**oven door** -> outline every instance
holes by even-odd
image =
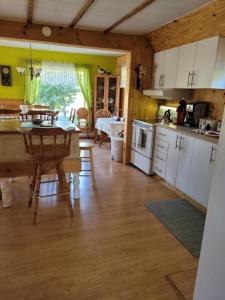
[[[154,127],[150,126],[138,125],[133,125],[132,144],[132,149],[141,154],[147,158],[152,158],[153,141],[154,131]]]

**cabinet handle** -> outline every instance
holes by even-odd
[[[197,74],[193,71],[191,75],[191,84],[190,82],[191,86],[192,87],[195,85],[194,80],[194,76]]]
[[[210,160],[210,164],[215,163],[215,159],[213,159],[213,155],[214,151],[218,150],[216,149],[213,145],[211,149]]]
[[[190,77],[192,74],[190,71],[188,75],[187,87],[189,87],[191,85],[190,81]]]
[[[178,144],[177,144],[179,136],[178,138],[178,133],[177,135],[176,140],[175,151],[178,147]]]
[[[184,140],[184,138],[183,137],[179,137],[180,141],[179,146],[179,151],[183,150],[182,146],[181,145],[182,140]]]
[[[160,75],[159,82],[159,87],[161,87],[161,83],[162,75]]]
[[[162,87],[164,87],[165,83],[165,74],[162,74]]]

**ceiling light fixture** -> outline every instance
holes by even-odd
[[[41,74],[41,68],[39,67],[35,68],[34,65],[33,58],[32,60],[32,55],[31,42],[30,45],[30,57],[28,61],[29,63],[28,69],[26,74],[26,68],[24,67],[16,67],[17,72],[22,76],[23,75],[30,75],[30,78],[32,81],[35,76],[36,78],[40,76]]]

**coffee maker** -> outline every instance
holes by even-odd
[[[202,118],[206,117],[208,104],[207,102],[188,102],[186,108],[186,115],[184,121],[184,125],[188,127],[198,127],[199,123],[199,119]]]

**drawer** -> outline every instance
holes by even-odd
[[[163,178],[165,178],[166,168],[166,166],[161,164],[162,163],[160,163],[156,161],[154,161],[153,165],[153,169],[154,173],[155,173],[159,176]]]
[[[169,142],[169,137],[168,130],[164,128],[158,127],[156,129],[156,137],[163,140],[167,142]]]
[[[154,153],[154,161],[157,161],[162,164],[165,165],[167,161],[167,154],[162,152],[157,151],[155,152]]]
[[[160,139],[156,139],[155,142],[155,148],[154,146],[155,152],[161,152],[167,154],[169,146],[169,143],[165,141]]]

